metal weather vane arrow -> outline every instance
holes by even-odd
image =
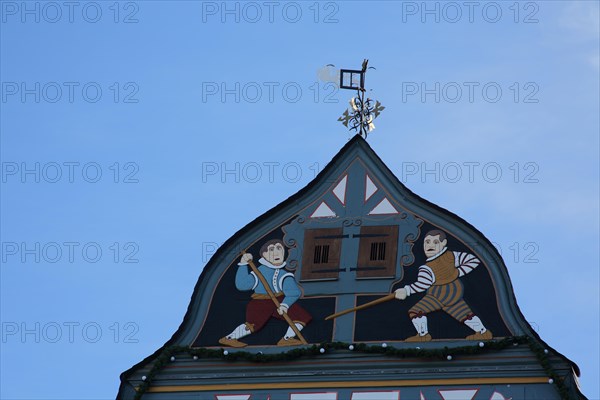
[[[357,90],[357,95],[349,100],[350,108],[346,110],[338,120],[345,126],[359,134],[366,139],[368,134],[375,129],[374,121],[385,108],[380,102],[369,98],[365,98],[365,80],[368,63],[367,58],[363,62],[361,70],[356,70],[340,69],[340,89]]]

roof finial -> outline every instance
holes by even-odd
[[[361,70],[340,69],[340,89],[348,89],[357,91],[357,95],[349,100],[350,110],[345,110],[343,114],[338,120],[351,130],[355,131],[366,139],[368,134],[375,129],[373,121],[385,108],[380,102],[369,98],[365,98],[365,79],[368,66],[368,59],[364,59]],[[375,69],[372,66],[368,69]]]

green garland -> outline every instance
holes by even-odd
[[[533,339],[526,336],[521,336],[502,339],[498,341],[486,341],[484,346],[466,346],[450,348],[446,347],[437,349],[419,349],[415,348],[401,349],[380,345],[354,344],[353,351],[357,352],[375,354],[384,354],[391,357],[406,358],[446,359],[450,356],[479,354],[485,352],[502,350],[514,345],[527,344],[531,350],[536,356],[547,376],[552,379],[555,386],[563,400],[571,400],[568,389],[561,378],[552,367],[548,357],[548,351]],[[185,346],[174,346],[166,347],[157,358],[145,381],[136,390],[135,400],[141,400],[142,396],[149,388],[154,377],[168,364],[174,355],[186,354],[199,359],[223,359],[229,361],[236,361],[241,360],[258,363],[263,363],[294,360],[303,357],[313,357],[321,354],[321,349],[330,352],[336,350],[348,350],[351,344],[339,342],[331,342],[274,354],[253,353],[244,351],[238,351],[225,354],[223,349],[192,348]]]

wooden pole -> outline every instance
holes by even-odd
[[[277,308],[279,310],[280,304],[270,287],[268,283],[262,274],[255,265],[252,260],[248,260],[248,264],[249,264],[252,270],[256,275],[264,287],[267,293]],[[298,328],[288,315],[285,311],[282,315],[285,320],[292,329],[300,341],[304,344],[308,344]]]
[[[342,311],[328,316],[324,320],[330,320],[349,313],[368,308],[388,301],[395,299],[395,293],[390,294],[381,298],[359,306],[353,308],[347,309]]]

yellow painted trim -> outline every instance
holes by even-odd
[[[464,385],[487,384],[515,384],[548,383],[548,377],[508,377],[504,378],[459,378],[422,380],[400,380],[378,381],[335,381],[313,382],[300,382],[294,383],[290,382],[278,383],[234,384],[225,385],[221,384],[203,385],[165,386],[157,386],[149,388],[146,392],[155,393],[163,393],[193,391],[221,391],[226,390],[230,391],[282,389],[350,388],[365,387],[404,387],[421,386],[444,385]]]

